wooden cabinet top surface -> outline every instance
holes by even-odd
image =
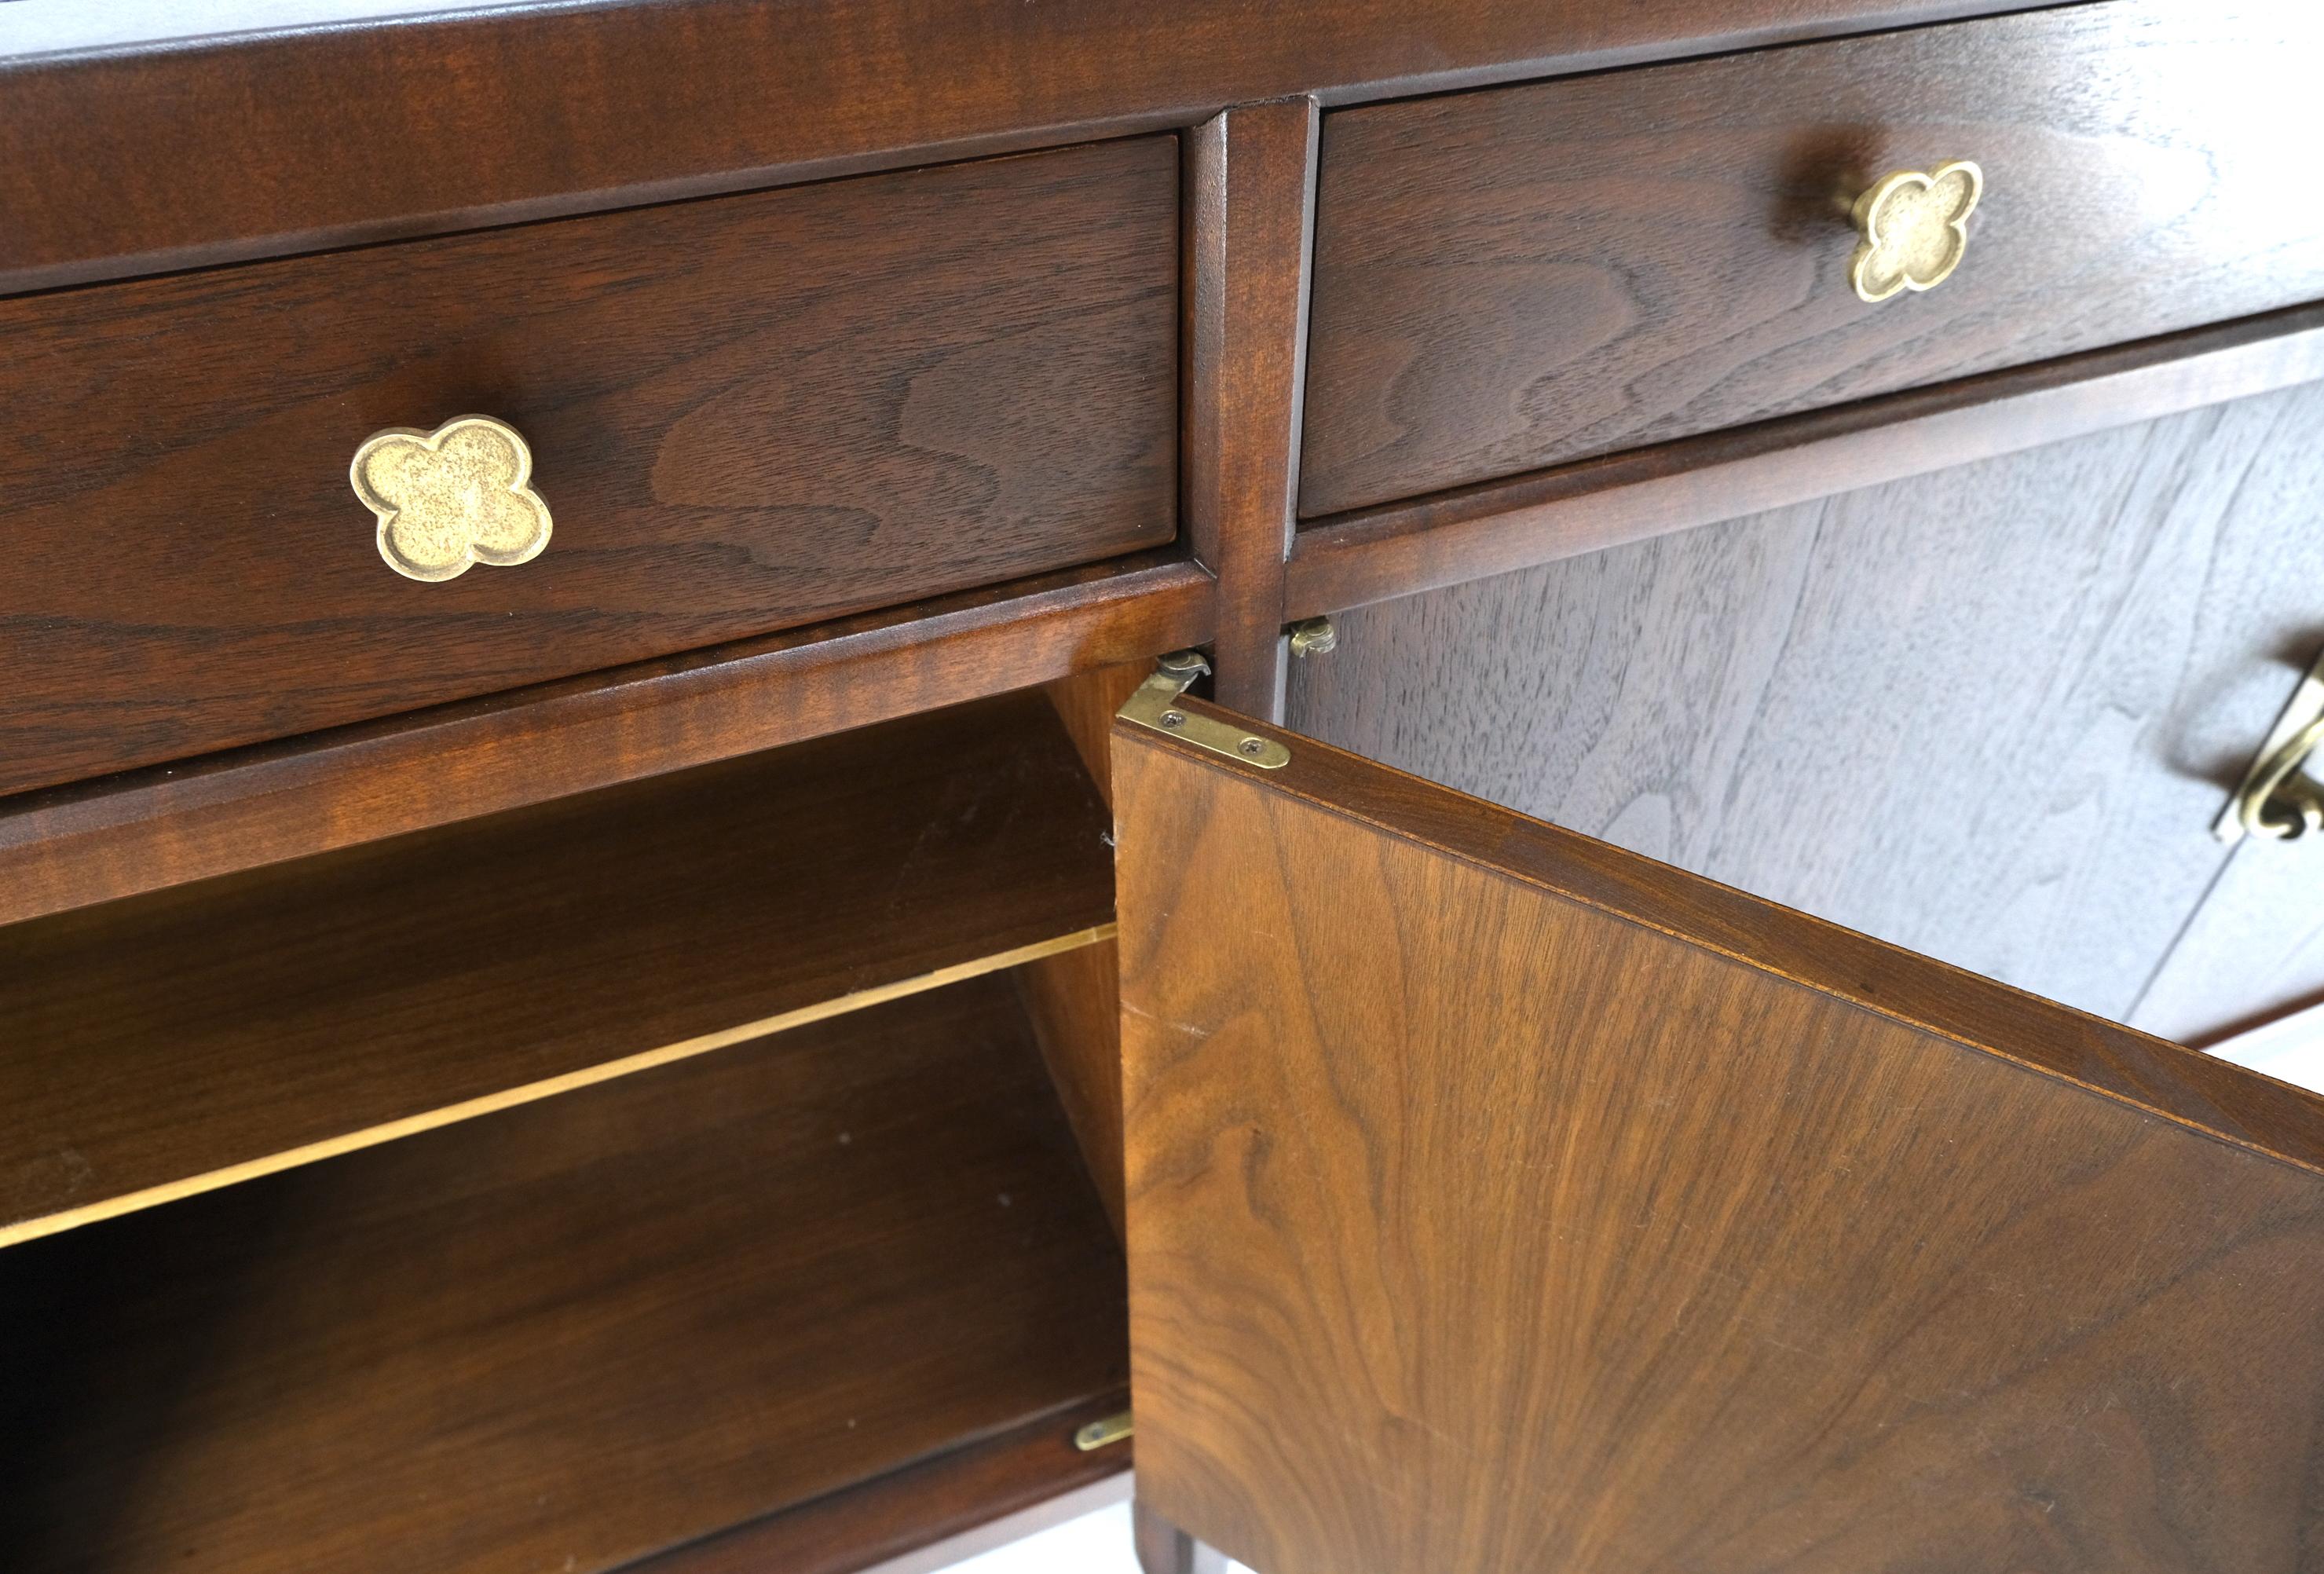
[[[689,4],[523,5],[388,22],[351,3],[353,20],[327,24],[334,9],[223,4],[199,13],[226,35],[188,41],[183,19],[158,26],[60,20],[66,0],[0,5],[23,42],[0,32],[0,292],[778,182],[1194,123],[1230,105],[1303,94],[1351,102],[2016,9],[2032,0],[1191,0],[1168,7],[1126,0],[1052,6],[978,0],[695,0]],[[219,179],[221,170],[258,170],[265,179]]]

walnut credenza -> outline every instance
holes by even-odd
[[[23,0],[0,41],[0,1568],[847,1574],[1138,1469],[1141,1553],[1157,1574],[1232,1554],[1265,1573],[2303,1569],[2324,1543],[2324,1100],[2193,1050],[2324,995],[2301,713],[2278,719],[2324,642],[2324,210],[2304,198],[2324,15],[2303,0],[1701,0],[1022,5],[702,0],[383,14],[321,0],[272,32],[224,1],[159,30]]]

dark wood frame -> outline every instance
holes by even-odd
[[[1169,554],[1155,554],[433,709],[286,743],[267,745],[0,802],[0,922],[13,921],[482,815],[809,738],[1206,641],[1214,635],[1214,580],[1204,568]]]
[[[1222,698],[1268,719],[1279,715],[1285,623],[2324,378],[2324,307],[2305,307],[1439,494],[1291,529],[1282,478],[1296,471],[1297,371],[1286,337],[1305,261],[1277,235],[1218,249],[1199,207],[1188,217],[1188,299],[1223,294],[1204,269],[1239,268],[1250,336],[1232,367],[1194,354],[1188,436],[1222,430],[1231,400],[1238,431],[1265,419],[1283,441],[1266,452],[1237,442],[1187,465],[1190,557],[1168,550],[168,767],[0,801],[0,923],[25,918],[606,786],[1199,644],[1216,648]],[[1213,123],[1265,128],[1280,144],[1305,110],[1299,101]],[[1277,164],[1250,161],[1299,201],[1314,166],[1277,148]]]
[[[1220,584],[1214,688],[1222,702],[1273,719],[1283,713],[1286,653],[1280,631],[1284,568],[1294,537],[1320,113],[1314,100],[1300,97],[1232,109],[1187,133],[1183,215],[1187,262],[1181,287],[1185,318],[1183,450],[1184,524],[1193,555],[1215,568]]]
[[[1321,0],[1251,17],[1205,5],[1159,32],[1150,11],[1107,0],[1064,49],[1046,12],[1007,11],[1002,39],[964,40],[957,11],[919,18],[905,59],[848,32],[844,7],[720,0],[684,29],[650,27],[645,5],[596,5],[555,17],[502,11],[403,25],[313,29],[105,55],[0,60],[0,194],[106,179],[130,195],[67,237],[21,228],[0,239],[0,290],[785,181],[1106,132],[1184,127],[1182,537],[1177,548],[371,723],[0,801],[0,922],[42,915],[586,790],[1199,644],[1213,649],[1221,699],[1270,719],[1280,715],[1287,622],[2324,377],[2324,307],[2303,307],[1294,525],[1319,115],[1326,105],[2031,8],[2018,0],[1667,0],[1626,11],[1462,3],[1432,14],[1373,0],[1320,17]],[[284,106],[328,87],[352,120],[458,97],[470,129],[503,135],[501,172],[487,178],[436,142],[452,123],[390,128],[439,153],[379,184],[362,138],[336,137],[319,152],[305,119],[240,129],[303,170],[278,190],[182,210],[110,164],[162,89],[184,103],[238,91],[258,72],[285,72]],[[561,126],[552,146],[507,124],[509,97],[477,105],[419,66],[488,59],[522,78],[553,69],[622,104],[686,76],[688,104],[779,43],[813,61],[786,114],[738,119],[664,104],[652,140]],[[1029,81],[986,82],[927,109],[825,102],[872,61],[925,94],[1008,41],[1037,53]],[[193,137],[140,144],[140,158],[214,157]],[[500,189],[530,192],[452,213],[443,191]],[[392,199],[394,216],[349,216]]]
[[[652,0],[586,0],[364,25],[317,26],[0,60],[0,208],[13,216],[0,244],[0,293],[797,181],[1135,132],[1192,126],[1232,106],[1306,95],[1340,104],[2035,8],[2044,0],[1644,0],[1613,8],[1582,0],[1304,0],[1255,8],[1233,0],[1195,0],[1166,8],[1121,0],[1061,7],[901,0],[868,7],[844,0],[696,0],[679,19]],[[218,169],[268,169],[268,180],[219,183]],[[105,191],[103,203],[53,203],[66,190]],[[559,102],[588,105],[586,116],[540,113]]]
[[[1176,548],[185,763],[0,801],[0,923],[56,912],[546,800],[1207,644],[1222,701],[1269,720],[1281,717],[1287,622],[2324,377],[2324,306],[2298,308],[1294,525],[1320,115],[1330,106],[2032,9],[2044,0],[1650,0],[1614,9],[1582,0],[1308,0],[1255,11],[1235,0],[964,7],[939,0],[700,0],[680,11],[643,0],[590,2],[0,62],[0,206],[24,219],[0,237],[0,295],[1139,133],[1182,133],[1183,535]],[[703,1574],[773,1557],[834,1570],[932,1539],[1127,1463],[1120,1450],[1061,1462],[1054,1427],[982,1441],[804,1511],[669,1553],[654,1566]],[[221,187],[203,178],[222,164],[264,161],[285,178]],[[1157,1568],[1202,1551],[1148,1517]],[[533,116],[533,105],[586,99],[586,121]],[[54,200],[80,189],[110,194],[97,206]]]
[[[1284,612],[1294,619],[1409,594],[2048,444],[2324,378],[2324,307],[2306,306],[1570,465],[1309,522],[1298,534],[1287,574]]]

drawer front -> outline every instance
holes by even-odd
[[[1,791],[11,791],[410,709],[1104,557],[1175,535],[1176,157],[1175,138],[1157,137],[0,301],[0,395],[10,413],[0,437]],[[421,584],[383,561],[376,520],[348,484],[357,445],[384,427],[427,428],[478,411],[521,432],[554,528],[536,559]]]
[[[1311,517],[2291,304],[2324,295],[2324,207],[2305,199],[2324,7],[2271,0],[2122,0],[1969,23],[1340,113],[1323,123],[1301,514]],[[1977,161],[1986,179],[1959,269],[1938,287],[1868,306],[1851,289],[1852,201],[1886,172]]]

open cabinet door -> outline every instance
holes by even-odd
[[[2324,1099],[1224,712],[1141,690],[1114,727],[1133,1379],[1140,1502],[1261,1574],[1794,1574],[2264,1571],[2324,1569]]]

